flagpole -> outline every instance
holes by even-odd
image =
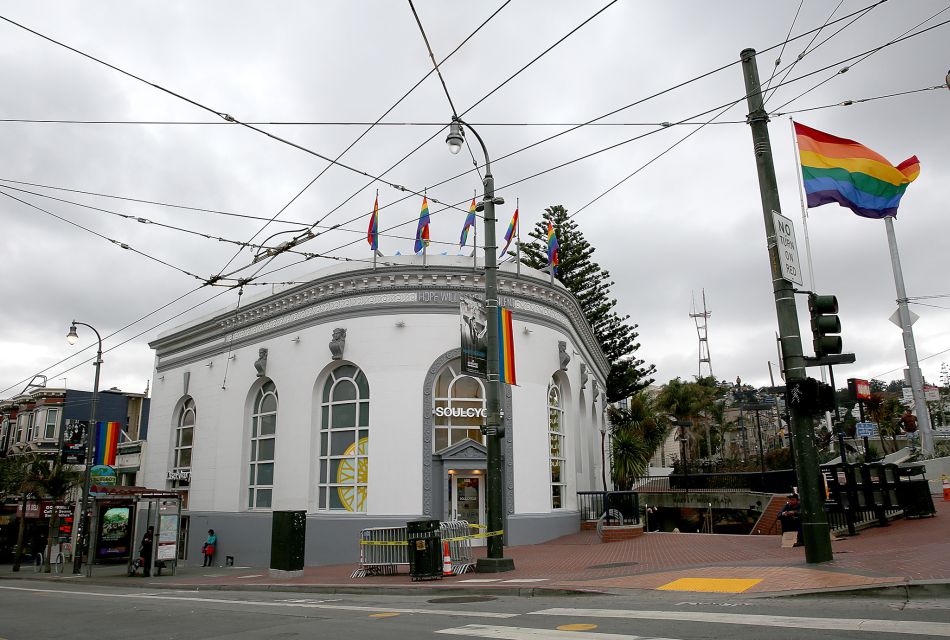
[[[379,218],[378,214],[379,210],[379,188],[376,191],[376,203],[373,207],[373,220],[376,224],[376,232],[374,233],[375,247],[373,247],[373,271],[376,271],[376,255],[379,251]]]
[[[477,250],[478,246],[477,239],[477,226],[478,228],[477,221],[473,226],[474,235],[473,244],[473,271],[477,271]],[[477,194],[477,190],[473,190],[473,201]]]
[[[801,157],[794,126],[793,118],[789,117],[790,127],[795,155],[794,162],[799,179],[798,184],[798,190],[800,201],[807,259],[809,270],[809,285],[812,292],[816,290],[815,276],[807,221],[808,217],[804,194],[804,179],[801,167]],[[834,431],[830,411],[825,411],[824,415],[827,428],[833,435]],[[827,381],[825,369],[822,365],[819,369],[822,384]],[[846,461],[842,457],[842,462]]]
[[[915,410],[918,420],[921,448],[924,458],[932,458],[934,454],[933,436],[929,413],[923,391],[923,383],[916,350],[906,292],[901,267],[893,221],[893,216],[885,216],[885,223],[897,295],[898,313],[903,335],[905,358],[908,366]]]
[[[521,263],[520,256],[520,198],[516,198],[516,209],[519,213],[519,217],[516,223],[515,235],[516,239],[516,276],[520,279],[520,265]]]

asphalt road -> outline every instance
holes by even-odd
[[[601,595],[534,597],[427,594],[401,596],[296,594],[292,593],[122,589],[85,586],[78,582],[64,585],[29,581],[0,581],[0,640],[29,640],[94,638],[98,640],[235,638],[240,640],[283,638],[373,639],[468,638],[599,640],[727,638],[731,640],[790,640],[902,638],[950,638],[950,598],[904,599],[845,596],[827,597],[757,598],[745,596],[645,591],[630,595]]]

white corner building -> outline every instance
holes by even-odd
[[[253,298],[245,295],[239,308],[226,308],[163,333],[150,345],[156,352],[144,485],[184,491],[189,561],[197,562],[206,531],[212,527],[218,536],[217,563],[232,555],[239,565],[265,566],[269,563],[272,511],[306,510],[306,565],[356,562],[360,529],[396,525],[422,517],[484,523],[486,452],[479,426],[484,422],[484,381],[460,374],[459,295],[484,296],[484,270],[463,257],[387,257],[374,269],[365,262],[346,262],[317,272],[304,284],[290,285]],[[551,285],[548,274],[509,263],[498,269],[499,303],[512,311],[517,385],[502,385],[505,536],[507,545],[538,543],[579,530],[577,492],[604,489],[605,384],[609,366],[575,298],[558,281]]]

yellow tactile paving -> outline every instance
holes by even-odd
[[[742,593],[761,582],[762,578],[746,579],[722,578],[680,578],[656,588],[660,590],[727,593]]]

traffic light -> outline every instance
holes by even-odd
[[[811,319],[811,325],[813,336],[813,344],[816,357],[821,358],[830,354],[840,354],[842,350],[842,338],[838,335],[831,335],[841,333],[841,324],[837,315],[839,306],[835,295],[818,295],[811,292],[808,303]]]

